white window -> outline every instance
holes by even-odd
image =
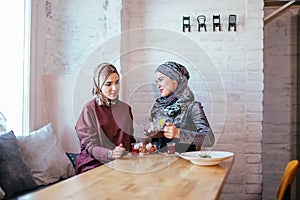
[[[29,64],[30,24],[31,0],[26,0],[22,1],[18,0],[10,0],[1,2],[0,13],[1,32],[0,37],[0,51],[1,55],[0,64],[0,110],[5,116],[7,121],[6,126],[6,132],[13,130],[17,136],[28,132],[29,128],[29,77],[30,73],[29,68]]]

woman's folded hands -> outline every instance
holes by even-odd
[[[112,158],[115,159],[121,158],[121,157],[125,155],[125,150],[126,152],[125,147],[124,149],[122,142],[118,147],[117,145],[113,151],[113,153]]]

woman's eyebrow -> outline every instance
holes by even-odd
[[[104,83],[113,83],[113,81],[107,81]],[[118,79],[114,82],[119,82],[120,79]]]

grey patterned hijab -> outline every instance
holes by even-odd
[[[165,113],[167,116],[172,117],[176,115],[178,113],[180,113],[181,109],[186,106],[187,103],[193,101],[194,99],[194,95],[191,91],[188,86],[187,87],[189,76],[190,78],[189,73],[185,67],[175,62],[166,62],[160,65],[159,65],[155,72],[159,72],[178,82],[178,85],[171,95],[165,97],[161,97],[157,99],[156,98],[156,102],[153,106],[152,112],[151,115],[153,117],[157,111],[158,109],[162,109]]]
[[[172,62],[168,61],[158,66],[158,68],[154,71],[162,73],[167,76],[174,80],[176,80],[179,84],[185,78],[188,80],[190,78],[188,70],[182,65],[178,63],[174,62]]]

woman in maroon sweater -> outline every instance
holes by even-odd
[[[87,171],[122,156],[122,151],[124,147],[126,151],[131,151],[131,143],[135,141],[133,134],[133,117],[131,107],[118,99],[120,84],[119,74],[114,66],[108,63],[101,63],[96,69],[94,73],[93,80],[94,84],[93,91],[94,98],[85,104],[79,117],[75,128],[79,138],[81,146],[81,153],[77,156],[76,163],[76,170],[77,174]]]

